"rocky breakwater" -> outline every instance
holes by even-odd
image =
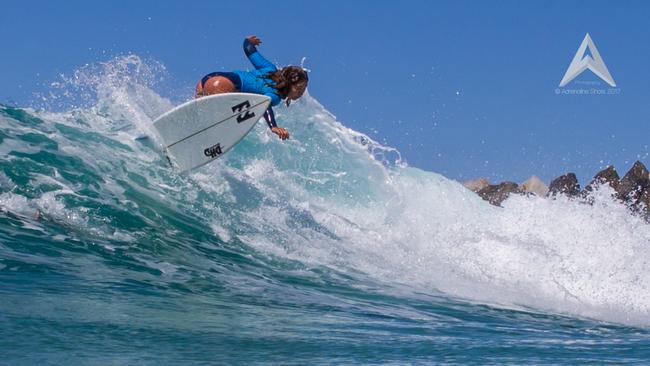
[[[464,186],[475,192],[485,200],[494,205],[498,206],[512,194],[521,194],[552,198],[562,195],[589,203],[593,202],[590,195],[598,186],[606,184],[611,187],[616,198],[624,203],[634,212],[642,215],[645,219],[650,221],[650,173],[643,163],[636,161],[630,170],[621,179],[614,166],[609,166],[596,174],[590,183],[582,189],[575,174],[568,173],[553,179],[547,187],[540,179],[534,176],[520,185],[514,182],[503,182],[496,184],[491,184],[485,178],[464,182]]]

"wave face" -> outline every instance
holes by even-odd
[[[270,363],[294,364],[369,363],[551,363],[592,360],[637,362],[650,357],[650,227],[612,199],[606,187],[595,191],[593,206],[564,199],[548,200],[532,197],[512,197],[500,208],[492,207],[454,181],[440,175],[406,166],[398,152],[344,126],[310,96],[275,113],[293,138],[282,143],[261,124],[224,158],[184,176],[169,170],[151,127],[151,120],[174,105],[153,91],[151,84],[164,73],[164,67],[131,55],[83,68],[54,86],[56,90],[42,100],[49,106],[75,99],[78,103],[61,111],[0,106],[0,337],[5,340],[0,349],[9,364],[87,364]]]

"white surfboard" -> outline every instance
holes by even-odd
[[[263,95],[244,93],[229,93],[208,96],[189,101],[163,114],[154,121],[154,126],[162,141],[171,164],[181,171],[197,168],[214,160],[226,153],[244,137],[245,137],[261,117],[270,104],[270,98]]]

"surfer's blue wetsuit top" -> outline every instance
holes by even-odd
[[[277,90],[271,86],[275,83],[266,75],[277,70],[276,66],[262,56],[258,51],[254,45],[250,43],[248,39],[245,39],[243,45],[244,51],[256,70],[246,71],[237,70],[233,72],[213,72],[203,77],[202,84],[204,86],[208,79],[215,76],[222,76],[228,78],[240,92],[251,93],[265,95],[271,98],[271,104],[264,115],[265,120],[270,128],[277,127],[275,119],[274,113],[271,107],[278,105],[281,101],[281,97],[277,94]]]

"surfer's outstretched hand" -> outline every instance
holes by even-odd
[[[289,138],[290,136],[287,130],[283,128],[279,127],[274,127],[270,130],[274,133],[278,135],[281,140],[285,140]]]
[[[262,43],[260,39],[256,36],[254,35],[250,35],[252,36],[248,36],[247,39],[252,45],[256,46]]]

